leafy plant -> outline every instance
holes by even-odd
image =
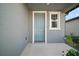
[[[66,36],[66,40],[68,44],[73,44],[73,40],[72,36]]]
[[[79,56],[79,52],[73,49],[70,49],[66,55],[67,56]]]
[[[79,44],[79,36],[73,36],[73,42]]]
[[[71,49],[70,49],[66,55],[67,56],[76,56],[76,54],[75,50]]]
[[[79,35],[78,37],[78,40],[77,41],[79,45]]]
[[[74,43],[79,44],[79,36],[67,35],[69,36],[65,36],[66,38],[66,42],[69,44],[73,44]]]

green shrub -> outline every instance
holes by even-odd
[[[66,55],[67,56],[79,56],[79,52],[73,49],[70,49]]]
[[[69,44],[73,44],[73,40],[72,36],[66,36],[66,42]]]
[[[70,49],[66,55],[67,56],[76,56],[76,53],[74,49]]]
[[[79,43],[79,37],[78,35],[77,43]]]
[[[79,36],[74,36],[72,37],[73,39],[73,43],[79,44]]]

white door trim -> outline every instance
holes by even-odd
[[[47,12],[45,11],[33,11],[32,16],[33,16],[32,21],[33,19],[32,23],[33,21],[32,26],[33,26],[32,33],[33,31],[32,36],[32,42],[34,45],[34,14],[37,13],[45,13],[45,44],[47,44]]]

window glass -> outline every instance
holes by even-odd
[[[52,27],[57,28],[57,22],[52,22]]]
[[[52,20],[56,20],[57,18],[57,14],[52,14],[51,17]]]

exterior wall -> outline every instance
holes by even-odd
[[[47,19],[48,17],[47,22],[47,42],[50,43],[63,43],[64,41],[64,31],[65,33],[64,29],[65,25],[65,21],[64,16],[65,14],[61,12],[60,19],[61,17],[60,21],[60,24],[61,30],[49,30],[49,11],[47,11],[47,17],[48,15]],[[29,11],[29,15],[30,13],[29,18],[29,34],[30,42],[32,42],[32,11]]]
[[[32,28],[33,30],[32,24],[33,26],[32,17],[32,11],[30,9],[28,14],[29,14],[28,26],[28,30],[29,34],[28,36],[30,44],[31,42],[32,44]]]
[[[20,55],[20,54],[28,42],[28,40],[25,40],[26,35],[28,38],[28,10],[26,6],[26,11],[23,4],[0,4],[0,55],[4,55],[2,56],[6,55],[10,55],[8,56],[13,55]]]
[[[47,26],[47,42],[50,43],[63,43],[64,41],[64,29],[65,23],[64,16],[65,14],[61,12],[60,15],[60,26],[61,30],[50,30],[49,27],[49,14],[48,12],[48,16],[47,23],[48,21]]]
[[[66,23],[66,35],[71,35],[69,34],[73,33],[73,35],[79,36],[79,19],[77,19],[67,22]]]

